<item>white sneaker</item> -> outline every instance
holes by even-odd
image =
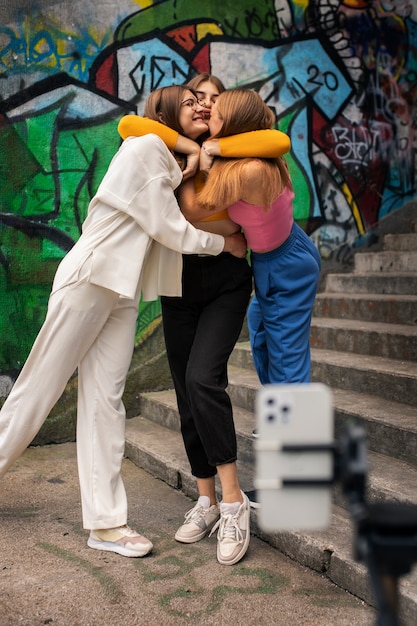
[[[233,505],[225,503],[220,503],[220,512],[221,516],[219,522],[212,528],[212,533],[218,528],[217,558],[220,563],[226,565],[232,565],[241,560],[246,553],[249,545],[250,537],[250,506],[249,499],[242,491],[243,503],[236,507],[236,512],[233,511]]]
[[[147,538],[133,530],[129,526],[125,525],[117,528],[91,530],[87,544],[90,548],[114,552],[127,557],[142,557],[149,553],[152,549],[153,545]]]
[[[176,540],[183,543],[193,543],[198,541],[205,537],[210,531],[219,518],[220,513],[218,504],[210,506],[210,499],[206,496],[200,496],[194,507],[185,514],[185,520],[182,526],[177,531],[175,535]]]

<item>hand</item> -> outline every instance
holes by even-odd
[[[206,146],[205,141],[201,147],[200,154],[199,163],[200,171],[207,175],[209,172],[213,162],[213,156]]]
[[[197,171],[199,166],[200,156],[200,152],[196,151],[187,155],[187,160],[186,167],[183,171],[183,181],[184,181],[194,176]]]
[[[219,141],[218,139],[212,139],[208,138],[210,139],[205,140],[203,144],[203,146],[208,154],[213,157],[217,156],[221,156]]]
[[[200,148],[199,144],[192,140],[180,134],[178,135],[176,143],[174,147],[174,151],[185,155],[187,160],[185,169],[183,171],[183,181],[184,181],[192,177],[197,172],[199,164]]]
[[[213,158],[216,156],[221,156],[219,143],[219,139],[208,139],[203,142],[201,149],[200,158],[200,169],[203,173],[208,174],[213,162]]]
[[[228,252],[234,256],[241,258],[245,258],[247,251],[247,243],[243,233],[239,232],[228,236],[224,238],[225,242],[223,251]]]

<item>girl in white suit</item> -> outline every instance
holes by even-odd
[[[34,438],[74,372],[78,367],[77,452],[84,529],[90,530],[88,545],[93,548],[107,550],[131,557],[144,556],[154,547],[150,541],[127,526],[127,498],[120,473],[125,441],[125,412],[122,396],[133,350],[139,299],[154,300],[159,295],[181,296],[182,253],[219,255],[223,250],[244,258],[247,245],[241,235],[225,237],[197,230],[181,215],[173,190],[182,182],[182,172],[176,160],[160,138],[154,135],[126,139],[114,157],[90,205],[80,238],[58,267],[49,302],[46,318],[25,364],[0,413],[0,475],[4,474]],[[176,87],[185,100],[192,95],[185,87]],[[184,106],[183,116],[191,112]]]

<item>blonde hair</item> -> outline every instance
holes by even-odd
[[[221,130],[214,136],[218,138],[258,130],[270,129],[275,122],[275,115],[255,91],[244,89],[233,89],[221,93],[216,102],[217,111],[220,118],[223,122]],[[215,158],[203,190],[197,196],[198,204],[203,208],[211,210],[227,207],[240,199],[245,182],[245,169],[254,159],[243,158],[235,159],[220,158]],[[255,159],[263,166],[259,168],[259,187],[262,192],[264,209],[268,209],[276,198],[287,186],[292,187],[290,176],[285,160],[281,157],[274,159]]]

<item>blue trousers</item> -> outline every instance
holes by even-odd
[[[253,275],[255,284],[255,293],[248,310],[248,324],[253,357],[256,370],[262,384],[310,382],[310,349],[309,340],[312,311],[317,290],[320,273],[320,256],[316,247],[311,240],[298,225],[294,223],[290,236],[281,246],[271,252],[251,254]]]

